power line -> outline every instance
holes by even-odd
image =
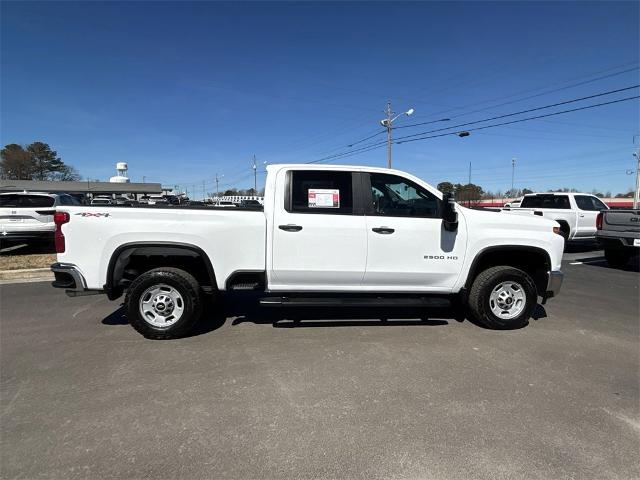
[[[486,119],[466,123],[405,136],[396,138],[393,142],[399,144],[417,140],[446,136],[456,133],[451,132],[423,137],[420,136],[445,130],[453,130],[470,125],[487,122],[492,120],[509,117],[525,113],[544,109],[597,97],[631,89],[639,87],[639,85],[634,86],[602,93],[549,105],[503,115]],[[469,129],[466,131],[474,131],[533,120],[539,119],[572,112],[611,104],[634,99],[639,97],[636,96],[614,101],[598,104],[542,115],[520,119],[513,121]],[[355,154],[364,153],[381,147],[387,143],[383,141],[376,143],[366,145],[357,149],[331,155],[320,158],[306,163],[320,163],[324,161],[347,157]]]
[[[562,87],[535,95],[536,96],[544,95],[558,91],[574,87],[626,73],[638,69],[638,61],[637,60],[593,72],[589,74],[576,77],[563,81],[552,83],[551,85],[563,84],[574,80],[578,80],[614,70],[632,65],[636,65],[636,67],[619,72],[617,72],[581,82],[571,85]],[[473,103],[436,112],[432,115],[439,115],[457,110],[461,110],[476,105],[480,105],[514,97],[516,96],[538,91],[547,87],[538,87],[536,88],[524,90],[517,93],[488,100]],[[474,112],[456,114],[456,117],[469,114]],[[496,106],[485,107],[485,110],[495,108]],[[515,103],[521,101],[517,99],[508,103]]]
[[[631,100],[640,98],[640,95],[636,96],[625,98],[602,103],[557,112],[521,119],[485,126],[468,129],[468,131],[474,131],[497,127],[511,124],[534,120],[537,119],[584,110]],[[447,133],[404,140],[400,141],[396,140],[395,143],[405,143],[439,137],[454,134],[454,132],[449,132]],[[413,135],[409,137],[415,137]],[[402,138],[408,138],[407,136]]]
[[[589,83],[625,73],[638,69],[638,61],[633,61],[599,70],[586,75],[582,75],[571,79],[555,83],[556,85],[566,83],[572,80],[577,80],[607,72],[617,69],[626,67],[630,65],[636,65],[634,68],[625,70],[620,72],[616,72],[570,85],[566,85],[557,89],[544,92],[530,97],[545,95],[556,91],[563,90],[584,84]],[[381,130],[347,145],[347,149],[371,139],[385,132],[385,130]],[[543,87],[539,87],[534,89],[525,90],[502,98],[508,98],[531,92],[539,91]],[[405,128],[437,122],[443,120],[432,120],[399,127],[397,128]],[[434,113],[433,115],[437,115],[455,110],[459,110],[466,107],[456,107],[451,109]],[[475,105],[500,100],[499,97],[494,99],[475,103]],[[343,147],[337,147],[324,152],[327,155]],[[515,103],[524,99],[504,103],[500,105],[505,105],[511,103]],[[460,116],[467,115],[467,113],[455,115],[455,118]],[[495,108],[494,106],[481,109],[484,110]],[[423,132],[419,135],[426,133],[427,132]],[[489,121],[489,118],[484,121]]]
[[[512,113],[466,123],[461,124],[451,127],[446,127],[426,132],[422,132],[411,136],[421,135],[427,133],[431,133],[465,126],[484,122],[517,115],[558,106],[590,99],[621,92],[640,87],[640,83],[632,86],[600,93],[584,97],[579,98],[556,103]],[[417,123],[415,124],[404,125],[395,128],[406,128],[413,127],[425,124],[426,123]]]

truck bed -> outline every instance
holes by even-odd
[[[130,244],[161,245],[168,242],[200,246],[212,262],[219,288],[224,288],[224,281],[234,270],[265,270],[266,219],[263,211],[249,208],[220,208],[204,206],[168,206],[145,205],[133,207],[125,206],[99,207],[95,206],[61,206],[56,210],[70,213],[70,221],[62,226],[62,231],[65,236],[66,246],[65,252],[58,254],[58,262],[76,264],[84,277],[89,289],[103,289],[109,263],[103,259],[110,259],[117,248]]]

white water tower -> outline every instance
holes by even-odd
[[[129,183],[131,179],[127,178],[128,166],[126,162],[118,162],[116,165],[117,175],[110,178],[110,182],[115,183]]]

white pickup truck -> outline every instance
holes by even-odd
[[[518,214],[535,215],[557,221],[560,226],[560,234],[568,241],[596,240],[596,218],[600,211],[610,208],[594,195],[583,193],[553,193],[538,193],[528,194],[523,197],[519,206],[511,207],[511,211]]]
[[[137,331],[150,338],[169,338],[185,335],[194,327],[206,305],[214,308],[222,296],[232,300],[234,291],[255,290],[262,304],[274,306],[363,305],[397,306],[426,305],[435,297],[445,297],[467,309],[469,317],[491,328],[517,328],[526,324],[540,297],[544,300],[557,294],[562,282],[561,262],[564,242],[556,222],[535,216],[466,209],[414,176],[395,170],[353,166],[269,165],[264,198],[264,210],[205,207],[58,207],[55,215],[57,262],[51,266],[56,278],[52,286],[66,289],[70,296],[105,292],[113,300],[126,293],[126,318]]]

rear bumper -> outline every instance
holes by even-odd
[[[560,291],[563,281],[564,276],[563,272],[559,270],[550,271],[548,275],[548,281],[547,288],[545,294],[545,299],[550,298],[557,296]]]
[[[604,247],[617,248],[638,248],[638,246],[634,245],[634,242],[640,239],[640,235],[636,233],[622,234],[614,234],[608,235],[605,233],[598,232],[596,236],[597,243],[604,248]]]
[[[55,279],[52,283],[52,286],[56,288],[63,288],[68,296],[75,297],[73,296],[90,295],[102,293],[104,292],[100,290],[90,290],[86,288],[86,282],[83,276],[74,264],[55,263],[50,266],[52,272],[54,273]]]
[[[24,231],[16,230],[10,231],[6,230],[2,230],[0,233],[0,241],[5,240],[17,241],[26,240],[54,240],[54,230],[36,231]]]

